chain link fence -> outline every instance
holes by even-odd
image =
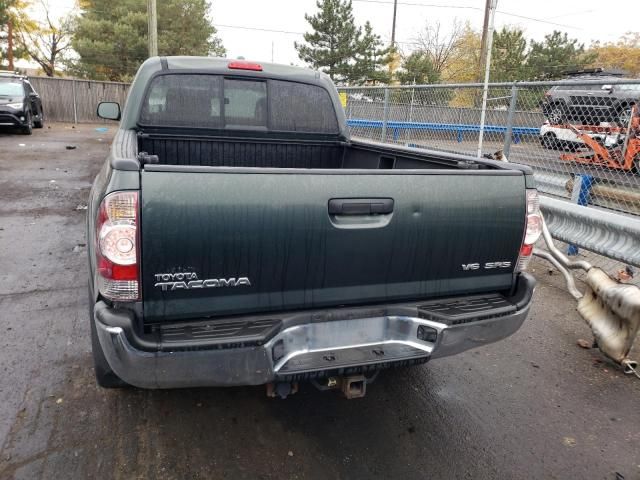
[[[566,199],[582,205],[611,210],[633,217],[640,217],[640,117],[633,106],[640,103],[640,80],[603,80],[573,80],[557,82],[531,82],[490,84],[483,133],[482,154],[532,166],[539,190],[545,194]],[[344,87],[338,88],[346,102],[345,109],[352,136],[379,141],[477,156],[481,124],[483,84],[455,84],[378,87]],[[626,265],[568,246],[568,253],[576,255],[584,255],[616,277],[625,278],[629,270]],[[637,271],[634,281],[640,276]]]
[[[575,80],[556,82],[528,82],[489,84],[481,153],[531,166],[534,170],[538,188],[543,193],[595,208],[603,208],[636,218],[640,218],[640,117],[634,117],[634,105],[640,102],[640,80]],[[339,87],[352,136],[415,147],[439,150],[477,156],[481,125],[483,84],[446,84],[384,87]],[[125,102],[129,84],[43,77],[33,77],[29,80],[42,97],[46,121],[104,123],[96,115],[96,106],[101,101]],[[623,278],[628,266],[567,245],[568,253],[584,256],[614,275]],[[632,281],[640,280],[640,271]]]

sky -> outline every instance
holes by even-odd
[[[242,57],[253,60],[290,64],[301,64],[294,47],[294,41],[303,41],[300,33],[308,30],[308,24],[304,18],[304,13],[314,13],[317,9],[314,0],[212,0],[211,16],[230,58]],[[602,0],[499,0],[495,22],[496,29],[506,26],[514,26],[524,29],[527,37],[539,40],[555,29],[567,32],[570,36],[588,45],[594,40],[615,41],[626,32],[640,30],[640,0],[619,0],[610,4]],[[398,0],[396,38],[402,51],[411,51],[419,33],[426,23],[440,22],[443,28],[448,28],[456,19],[463,22],[468,21],[477,31],[482,29],[485,0]],[[379,35],[388,42],[391,36],[393,0],[353,0],[355,22],[361,25],[368,20]],[[61,16],[74,9],[75,0],[47,0],[53,12]]]

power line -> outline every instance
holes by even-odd
[[[426,7],[437,8],[456,9],[460,9],[481,10],[480,8],[471,6],[454,5],[432,4],[417,3],[407,2],[398,2],[398,5],[413,6]],[[385,0],[351,0],[354,2],[366,3],[383,4],[393,4],[393,1]]]
[[[458,5],[434,4],[407,2],[398,2],[398,5],[433,8],[456,9],[465,9],[478,11],[482,11],[484,9],[479,7]],[[544,23],[556,26],[580,30],[583,30],[583,28],[572,25],[563,24],[549,21],[544,19],[535,18],[500,10],[496,10],[496,13],[541,23]],[[393,1],[387,0],[351,0],[355,2],[381,4],[393,4]]]
[[[285,30],[271,29],[259,27],[251,27],[235,25],[219,24],[214,23],[213,26],[219,28],[227,28],[245,30],[260,31],[274,33],[279,33],[297,35],[304,35],[304,32],[289,31]]]
[[[503,11],[497,10],[495,12],[505,15],[537,22],[556,26],[566,28],[574,29],[578,30],[582,30],[584,28],[571,25],[564,24],[553,22],[547,21],[549,20],[539,19],[535,18]]]

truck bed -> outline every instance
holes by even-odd
[[[330,169],[436,169],[449,168],[498,169],[502,166],[487,162],[473,162],[470,158],[448,154],[444,155],[433,152],[427,154],[414,149],[378,144],[373,142],[359,141],[348,142],[277,139],[174,135],[141,133],[138,137],[138,151],[158,156],[158,163],[164,165],[231,167]]]

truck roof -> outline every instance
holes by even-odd
[[[234,63],[242,63],[260,65],[262,68],[262,73],[253,71],[253,75],[260,74],[267,76],[275,76],[300,77],[304,76],[311,80],[316,80],[325,75],[320,72],[307,68],[259,61],[240,59],[233,59],[214,57],[184,56],[169,56],[165,57],[160,57],[161,62],[166,59],[166,69],[173,70],[206,70],[212,73],[230,73],[229,64]]]

